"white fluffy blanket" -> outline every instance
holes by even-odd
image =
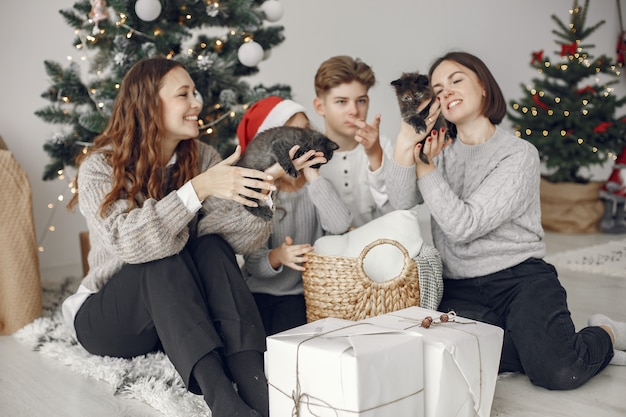
[[[63,323],[60,307],[62,300],[74,291],[76,285],[70,278],[58,286],[43,288],[43,305],[44,311],[41,317],[13,334],[15,338],[32,349],[67,366],[73,371],[110,384],[112,388],[112,395],[140,400],[160,411],[166,416],[187,417],[211,417],[211,412],[201,396],[190,393],[185,388],[182,380],[165,354],[155,353],[128,360],[124,359],[91,355],[78,344],[73,334]]]

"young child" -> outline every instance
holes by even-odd
[[[375,76],[370,66],[358,59],[347,56],[334,56],[321,64],[315,76],[316,97],[313,104],[317,113],[324,118],[325,135],[340,146],[331,161],[320,168],[320,174],[331,181],[352,213],[352,227],[358,227],[383,214],[392,210],[386,195],[383,170],[384,160],[393,154],[393,144],[386,138],[379,138],[380,115],[376,115],[371,125],[366,122],[369,105],[368,91],[375,83]]]
[[[321,177],[317,170],[310,166],[327,161],[321,154],[310,151],[293,161],[300,174],[297,178],[277,173],[273,174],[278,191],[275,200],[275,209],[272,233],[266,245],[244,257],[244,277],[256,301],[267,336],[307,323],[302,276],[305,269],[301,264],[307,260],[306,254],[313,250],[312,245],[316,239],[326,234],[340,234],[347,230],[351,222],[350,213],[341,200],[335,188],[328,179]],[[285,125],[306,128],[311,128],[303,106],[292,101],[271,96],[256,103],[247,111],[237,129],[240,144],[243,149],[258,133],[271,128]],[[297,148],[292,148],[292,156]]]

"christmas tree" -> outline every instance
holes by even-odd
[[[51,160],[44,170],[43,179],[48,180],[57,178],[66,166],[73,166],[75,158],[105,128],[120,82],[129,68],[141,58],[163,56],[183,62],[195,83],[203,108],[199,118],[201,134],[199,139],[216,147],[223,155],[234,150],[236,126],[248,105],[268,95],[290,98],[290,87],[282,85],[252,87],[240,78],[259,72],[257,66],[271,48],[284,41],[283,26],[264,25],[265,21],[277,21],[282,15],[282,5],[276,0],[113,0],[83,0],[75,3],[72,9],[59,11],[65,20],[75,31],[74,45],[82,55],[80,62],[74,60],[65,67],[54,61],[44,61],[45,68],[52,85],[41,95],[52,103],[35,113],[45,122],[63,125],[43,146]],[[81,61],[87,61],[89,71],[81,69]]]
[[[531,142],[538,149],[541,160],[549,171],[546,180],[553,182],[566,182],[587,183],[590,178],[582,174],[581,169],[602,165],[609,160],[613,162],[626,142],[626,119],[616,116],[616,110],[626,102],[626,98],[617,99],[611,86],[618,82],[621,66],[615,63],[607,56],[603,55],[596,59],[588,51],[595,46],[583,44],[584,40],[603,24],[603,20],[590,27],[585,26],[586,14],[589,4],[589,0],[581,8],[576,0],[570,12],[570,21],[567,26],[557,16],[551,15],[559,29],[551,31],[559,38],[556,42],[561,48],[554,53],[559,55],[559,62],[553,62],[541,51],[533,52],[530,64],[544,77],[533,79],[534,86],[522,86],[526,94],[520,101],[510,101],[513,110],[509,112],[509,118],[514,122],[517,135]]]

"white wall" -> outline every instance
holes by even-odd
[[[530,83],[537,73],[529,66],[531,52],[543,49],[554,61],[558,60],[556,38],[551,32],[556,27],[550,16],[555,14],[565,22],[569,21],[567,13],[574,1],[565,0],[394,0],[385,2],[378,0],[281,0],[286,13],[277,24],[285,26],[285,43],[271,51],[269,58],[260,64],[260,73],[249,80],[253,84],[285,83],[291,85],[294,98],[307,107],[314,124],[321,127],[322,123],[312,110],[314,74],[319,64],[332,55],[346,54],[361,58],[373,67],[379,83],[371,91],[370,120],[377,112],[382,114],[382,134],[395,137],[399,116],[394,96],[389,83],[404,71],[426,71],[433,59],[452,49],[466,50],[479,56],[489,65],[508,100],[522,97],[521,83]],[[50,86],[42,62],[47,59],[65,63],[67,55],[77,57],[73,44],[73,30],[65,23],[58,10],[72,7],[73,0],[41,0],[32,2],[3,1],[0,7],[0,37],[3,47],[3,58],[0,67],[0,133],[28,174],[32,184],[37,235],[41,240],[52,212],[56,232],[48,232],[41,242],[46,250],[40,254],[40,263],[43,268],[79,263],[78,233],[86,227],[79,213],[66,213],[64,201],[54,212],[46,207],[60,194],[70,196],[63,181],[41,181],[41,175],[48,158],[42,148],[45,140],[59,127],[45,123],[33,114],[48,103],[39,96]],[[586,23],[593,24],[603,19],[607,21],[588,41],[596,46],[591,52],[597,56],[605,53],[613,57],[620,28],[615,1],[591,0]],[[617,88],[619,94],[624,94],[626,89],[622,81]],[[596,174],[602,179],[606,178],[606,171]]]

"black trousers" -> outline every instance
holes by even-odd
[[[303,294],[278,296],[262,293],[252,293],[258,307],[267,336],[271,335],[306,324],[306,306],[305,299]]]
[[[583,384],[607,366],[613,356],[613,348],[609,334],[599,327],[587,327],[576,333],[566,301],[566,292],[559,282],[555,268],[541,259],[529,259],[520,264],[502,271],[485,276],[468,279],[445,279],[443,299],[439,307],[440,311],[454,310],[458,315],[495,325],[504,329],[504,337],[500,368],[501,372],[521,372],[527,374],[533,384],[555,390],[573,389]]]
[[[190,241],[181,253],[167,258],[142,264],[126,265],[108,281],[102,289],[88,298],[80,309],[75,319],[75,326],[78,340],[87,351],[96,355],[128,358],[160,350],[166,353],[190,391],[200,393],[198,386],[192,375],[193,368],[200,358],[216,349],[225,356],[248,350],[265,352],[265,332],[255,302],[242,276],[233,251],[229,244],[217,235],[207,235]]]

